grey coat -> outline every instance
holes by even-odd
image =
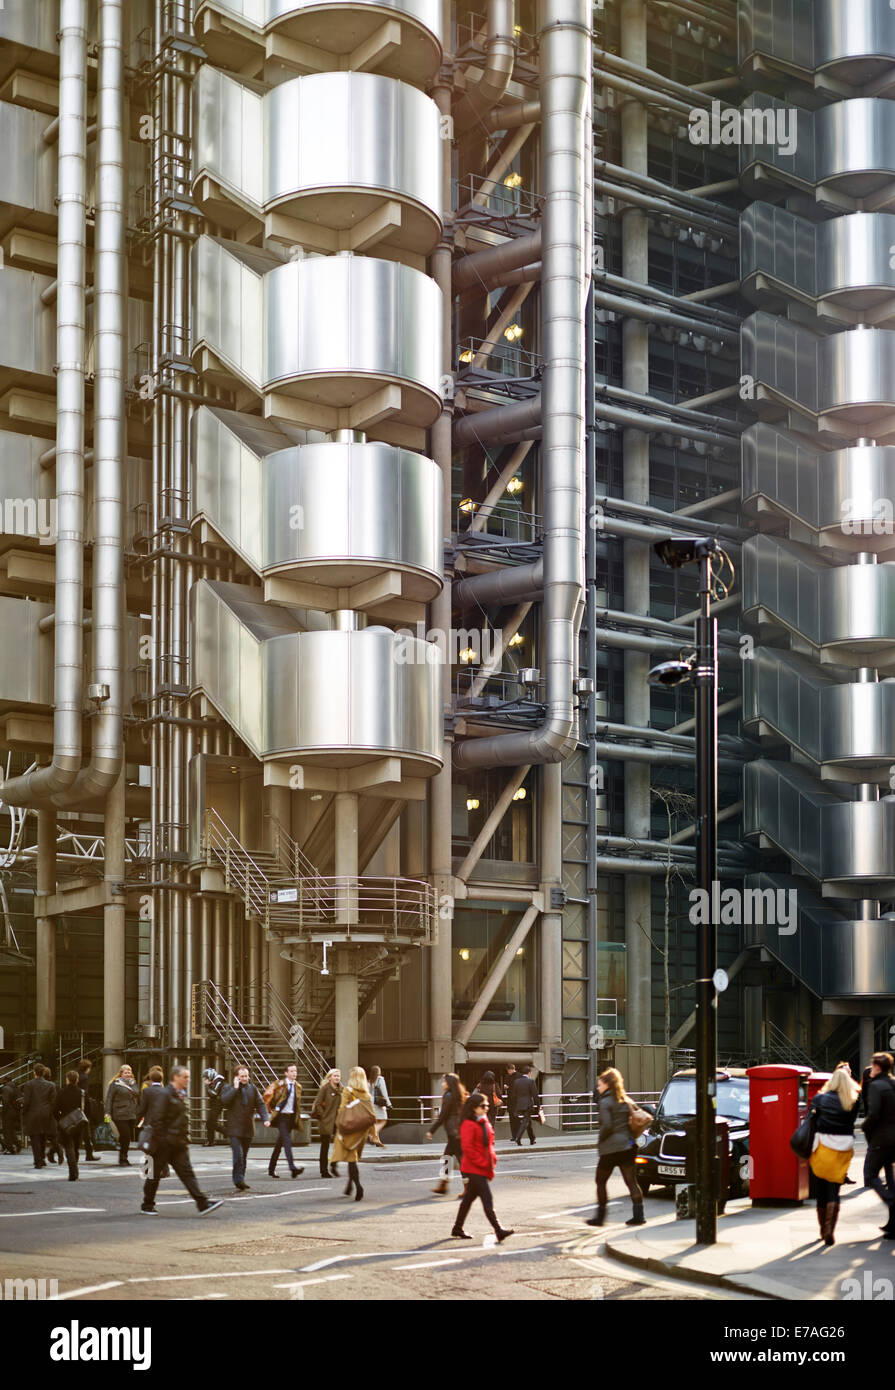
[[[136,1121],[139,1093],[136,1082],[129,1082],[122,1078],[118,1078],[110,1083],[106,1098],[106,1112],[114,1122],[120,1121],[131,1122]]]
[[[634,1141],[629,1127],[630,1109],[627,1103],[616,1101],[609,1091],[599,1098],[599,1124],[598,1145],[599,1157],[603,1157],[622,1153],[634,1147]]]

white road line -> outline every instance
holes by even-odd
[[[418,1270],[434,1268],[449,1265],[456,1265],[461,1263],[461,1260],[448,1258],[448,1259],[390,1267],[390,1272]]]
[[[282,1284],[274,1285],[274,1289],[282,1289],[291,1290],[341,1280],[351,1279],[351,1274],[336,1274],[308,1280]]]
[[[501,1257],[510,1256],[516,1256],[525,1255],[546,1249],[548,1247],[542,1246],[536,1246],[534,1247],[528,1247],[517,1249],[509,1249],[499,1250],[498,1253]]]
[[[128,1285],[164,1282],[178,1282],[225,1278],[238,1278],[280,1275],[287,1275],[294,1272],[290,1269],[277,1269],[245,1271],[237,1271],[176,1275],[145,1276],[129,1278],[125,1281]]]
[[[63,1301],[87,1295],[95,1292],[99,1292],[123,1286],[123,1281],[111,1281],[99,1285],[83,1287],[60,1294],[52,1295],[48,1301]]]
[[[347,1260],[382,1259],[387,1259],[405,1256],[410,1257],[418,1256],[421,1252],[418,1250],[405,1251],[381,1252],[376,1251],[352,1255],[343,1255],[330,1257],[301,1268],[298,1272],[310,1273]]]
[[[19,1219],[27,1217],[53,1215],[57,1214],[94,1213],[103,1213],[108,1209],[100,1208],[61,1207],[60,1208],[43,1211],[0,1213],[0,1219]]]
[[[249,1200],[260,1200],[290,1196],[298,1196],[310,1195],[324,1188],[324,1184],[318,1183],[312,1187],[298,1188],[288,1188],[272,1193],[254,1194],[248,1195],[242,1194],[238,1197],[228,1197],[223,1200],[234,1202]],[[327,1186],[324,1190],[331,1190]]]

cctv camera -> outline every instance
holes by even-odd
[[[660,664],[650,670],[648,676],[648,684],[653,685],[659,685],[667,687],[673,687],[691,678],[693,669],[692,662],[681,660],[672,660]]]
[[[666,565],[672,568],[678,568],[719,552],[720,546],[715,538],[677,537],[671,536],[654,543],[653,550]]]

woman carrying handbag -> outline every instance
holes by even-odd
[[[381,1148],[386,1147],[380,1138],[381,1131],[388,1121],[388,1113],[391,1103],[384,1078],[379,1067],[375,1065],[371,1067],[369,1082],[371,1090],[371,1097],[376,1118],[374,1134],[370,1136],[370,1142]]]
[[[349,1176],[344,1195],[349,1196],[354,1186],[356,1202],[362,1200],[365,1191],[359,1182],[358,1164],[361,1158],[366,1140],[375,1132],[376,1117],[365,1072],[361,1067],[354,1067],[350,1072],[337,1117],[332,1162],[347,1161]]]
[[[108,1088],[106,1099],[106,1113],[117,1129],[119,1138],[119,1166],[129,1166],[128,1149],[133,1139],[137,1116],[137,1107],[139,1099],[139,1092],[131,1067],[125,1063],[112,1079]]]
[[[814,1116],[815,1124],[809,1165],[816,1183],[816,1206],[821,1238],[826,1246],[832,1246],[840,1205],[839,1194],[854,1153],[854,1129],[857,1112],[856,1103],[861,1090],[845,1069],[835,1071],[818,1094],[812,1098],[809,1108],[809,1117]]]
[[[461,1110],[467,1098],[466,1090],[456,1073],[449,1073],[442,1076],[442,1098],[440,1112],[430,1131],[426,1135],[427,1140],[431,1140],[440,1126],[444,1126],[446,1142],[442,1158],[442,1178],[432,1191],[442,1196],[448,1192],[451,1172],[451,1160],[456,1159],[459,1163],[462,1158],[462,1148],[459,1135]]]
[[[591,1226],[600,1226],[604,1224],[608,1200],[607,1181],[614,1168],[619,1166],[632,1200],[632,1217],[624,1224],[633,1226],[645,1224],[642,1192],[637,1181],[635,1165],[635,1142],[632,1127],[632,1117],[638,1114],[637,1108],[625,1092],[622,1074],[616,1068],[609,1068],[599,1076],[596,1087],[599,1111],[598,1162],[596,1171],[597,1207],[595,1214],[585,1223]]]
[[[78,1084],[78,1073],[74,1069],[66,1073],[65,1084],[58,1092],[54,1111],[57,1122],[57,1133],[65,1154],[68,1166],[68,1181],[75,1181],[79,1179],[78,1158],[78,1141],[81,1131],[81,1126],[86,1123],[86,1117],[81,1107],[82,1094]]]

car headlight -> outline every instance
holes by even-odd
[[[648,1142],[650,1137],[648,1131],[638,1136],[635,1142],[637,1147],[640,1148],[644,1147]]]

